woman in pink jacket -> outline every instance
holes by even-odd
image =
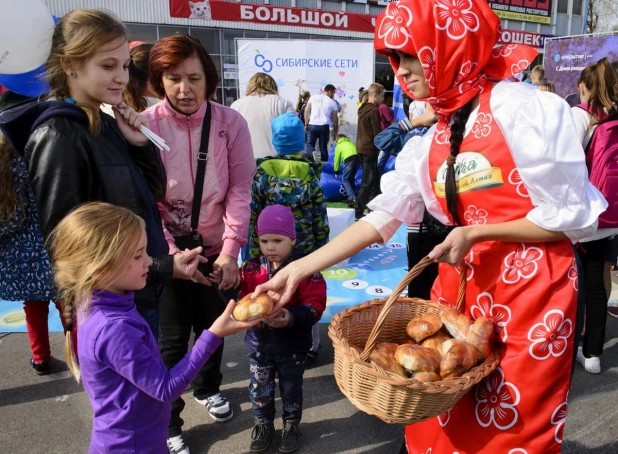
[[[240,114],[226,107],[209,101],[220,80],[213,62],[198,40],[186,35],[177,35],[161,39],[151,50],[149,66],[149,82],[164,100],[144,112],[153,131],[165,139],[171,150],[160,154],[167,173],[167,191],[165,199],[159,206],[171,254],[199,244],[203,246],[208,262],[200,271],[206,277],[183,282],[176,280],[165,290],[160,310],[160,345],[166,367],[172,367],[185,356],[192,330],[197,337],[224,311],[226,304],[218,292],[237,288],[240,282],[237,261],[240,249],[246,243],[250,213],[251,187],[255,169],[251,140],[247,123]],[[222,376],[220,369],[223,348],[222,344],[201,370],[194,382],[193,396],[199,404],[206,406],[211,417],[220,423],[234,416],[230,404],[219,392]],[[186,403],[180,398],[173,403],[168,442],[170,452],[180,454],[190,452],[183,442],[181,413]],[[202,131],[210,131],[203,138]],[[200,202],[193,206],[194,198]]]

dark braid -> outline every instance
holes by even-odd
[[[455,168],[456,158],[460,151],[460,147],[464,137],[465,127],[467,121],[471,113],[473,102],[470,101],[454,113],[452,119],[450,141],[450,154],[447,160],[447,170],[445,184],[447,207],[453,221],[455,225],[462,225],[457,212],[457,195],[455,173]]]

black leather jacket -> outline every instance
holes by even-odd
[[[16,151],[24,155],[28,168],[36,201],[40,226],[45,239],[62,218],[78,205],[90,201],[103,201],[127,208],[141,216],[135,185],[128,166],[116,143],[102,136],[94,136],[89,133],[87,118],[81,109],[59,101],[49,101],[35,104],[31,103],[21,104],[2,112],[0,116],[0,128]],[[157,200],[164,199],[166,185],[166,174],[159,152],[150,145],[139,147],[127,144],[129,153],[143,174],[148,186]],[[173,263],[172,255],[162,255],[153,259],[146,288],[136,293],[135,304],[149,309],[157,307],[162,286],[171,282]],[[109,123],[124,141],[113,117],[107,117]],[[46,109],[41,105],[52,104]]]

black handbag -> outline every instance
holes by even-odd
[[[208,150],[211,121],[211,106],[207,100],[207,107],[203,123],[200,145],[197,162],[198,162],[196,174],[192,206],[191,223],[191,233],[173,238],[178,249],[182,250],[189,249],[193,249],[200,246],[206,249],[212,247],[204,244],[202,236],[197,231],[198,224],[201,206],[206,167],[208,156]]]

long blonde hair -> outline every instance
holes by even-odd
[[[274,79],[269,75],[265,73],[260,72],[253,75],[249,81],[246,93],[246,96],[262,96],[270,94],[278,95],[278,87]]]
[[[46,77],[50,86],[50,95],[60,100],[64,100],[70,97],[68,80],[66,72],[66,65],[72,65],[78,68],[84,65],[97,51],[102,45],[120,37],[125,38],[128,42],[128,31],[122,22],[111,14],[95,10],[74,10],[63,16],[55,27],[53,35],[51,52],[46,63]],[[98,134],[100,130],[100,118],[98,110],[89,105],[78,103],[88,116],[90,133]]]
[[[48,249],[51,253],[55,274],[55,279],[63,299],[63,310],[66,321],[72,321],[77,312],[87,313],[93,291],[106,289],[119,275],[126,262],[135,251],[135,247],[144,231],[144,221],[128,209],[101,202],[95,202],[81,205],[65,217],[52,232],[48,241]],[[71,332],[67,329],[65,341],[65,358],[67,365],[79,383],[81,376],[71,341]]]

